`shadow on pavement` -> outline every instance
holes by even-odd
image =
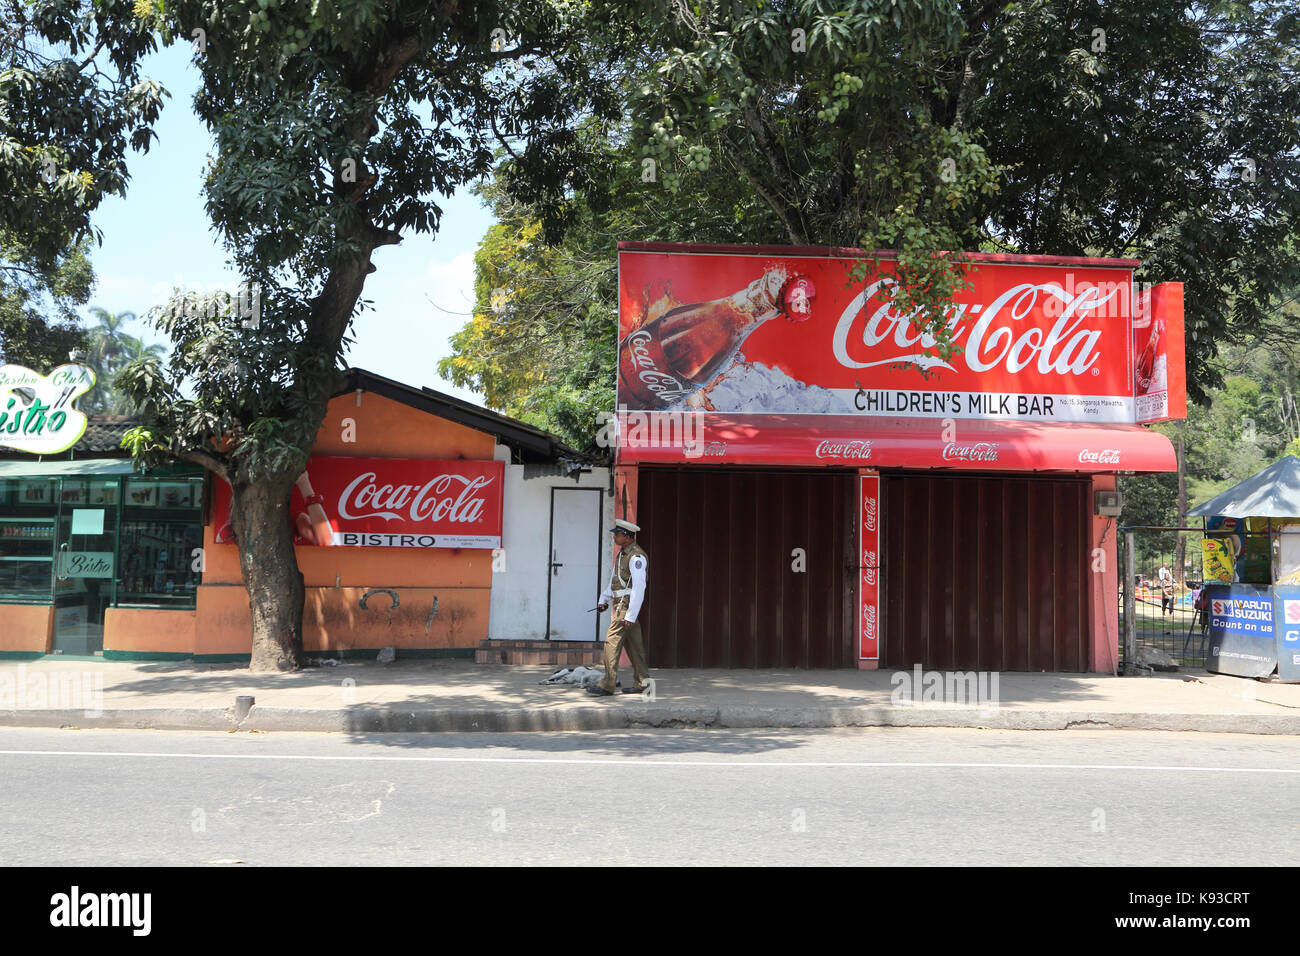
[[[602,731],[503,733],[434,733],[412,734],[384,733],[347,734],[350,743],[393,747],[411,751],[460,749],[487,752],[507,751],[540,755],[577,753],[610,757],[641,757],[678,756],[686,754],[752,755],[797,749],[809,741],[801,731],[664,729],[620,730]]]

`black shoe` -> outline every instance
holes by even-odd
[[[586,688],[586,692],[590,695],[598,697],[613,696],[611,692],[598,685],[596,685]]]
[[[623,688],[621,693],[631,695],[639,695],[645,692],[649,688]]]

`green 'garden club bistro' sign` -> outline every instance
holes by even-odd
[[[56,367],[48,377],[18,365],[0,366],[0,445],[35,454],[52,454],[67,450],[79,441],[87,428],[87,416],[74,407],[74,400],[89,391],[95,385],[95,372],[86,366],[70,364]]]

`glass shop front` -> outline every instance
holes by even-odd
[[[203,476],[195,474],[134,475],[129,460],[86,460],[74,461],[0,461],[0,618],[6,605],[45,605],[53,608],[50,652],[73,655],[93,655],[103,650],[105,613],[111,606],[192,610],[201,576],[203,535]]]

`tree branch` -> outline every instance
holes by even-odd
[[[181,458],[203,466],[208,470],[218,475],[231,485],[230,470],[227,462],[210,453],[198,450],[191,450],[180,454]]]

